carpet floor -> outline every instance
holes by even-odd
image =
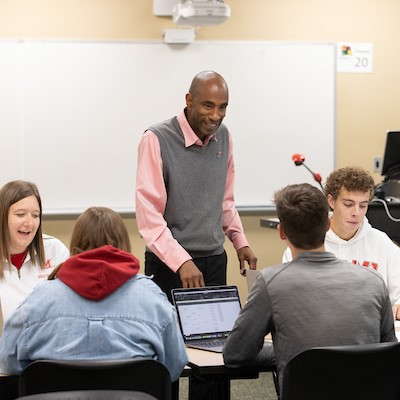
[[[260,374],[258,379],[231,380],[231,400],[277,400],[277,396],[271,372],[264,372]],[[179,400],[188,400],[188,378],[180,378],[179,385]]]

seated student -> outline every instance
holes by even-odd
[[[382,278],[375,270],[354,265],[338,258],[324,249],[324,236],[329,227],[328,204],[324,195],[320,190],[310,184],[299,184],[288,186],[277,192],[274,197],[280,224],[278,228],[281,239],[286,241],[294,257],[293,261],[265,268],[261,271],[250,292],[247,303],[243,308],[227,340],[223,353],[225,363],[231,367],[257,362],[270,362],[272,355],[271,347],[263,344],[265,335],[272,333],[273,346],[279,381],[281,386],[286,365],[297,354],[315,346],[325,346],[359,344],[397,341],[394,330],[393,318],[386,286]]]
[[[139,273],[139,262],[130,252],[130,244],[127,230],[121,217],[111,209],[100,207],[93,207],[86,210],[77,220],[72,233],[70,248],[71,256],[55,272],[56,278],[39,284],[13,314],[4,325],[4,333],[0,340],[0,369],[10,374],[20,374],[24,367],[34,360],[43,359],[121,359],[137,357],[157,359],[167,367],[173,380],[177,380],[188,360],[182,337],[177,324],[175,310],[159,287],[146,276]]]
[[[374,180],[368,172],[358,167],[345,167],[333,171],[328,177],[324,189],[327,199],[332,210],[331,219],[331,226],[325,238],[325,247],[327,251],[334,253],[337,257],[359,265],[376,269],[382,276],[387,285],[392,306],[394,319],[400,319],[400,248],[384,232],[371,227],[365,215],[374,190]],[[287,249],[284,254],[283,261],[287,261],[291,259],[290,249]]]
[[[38,282],[45,280],[55,267],[70,256],[66,246],[59,240],[53,237],[42,234],[42,208],[41,199],[37,188],[33,183],[17,180],[6,183],[0,190],[0,293],[1,309],[4,321],[8,319],[12,313],[31,291]]]

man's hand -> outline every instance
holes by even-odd
[[[400,320],[400,304],[395,304],[392,306],[393,316],[394,321],[399,320]]]
[[[197,267],[192,260],[189,260],[184,263],[181,266],[178,270],[179,275],[182,282],[183,288],[200,287],[204,287],[205,285],[203,275],[201,271]]]
[[[245,275],[246,268],[245,265],[246,260],[249,265],[250,269],[256,270],[257,258],[249,247],[246,246],[237,250],[237,253],[240,265],[240,274]]]

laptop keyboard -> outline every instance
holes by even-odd
[[[222,347],[225,345],[226,341],[227,340],[217,339],[215,340],[209,341],[211,340],[205,341],[201,341],[196,343],[204,347],[211,347],[209,348],[216,347]]]

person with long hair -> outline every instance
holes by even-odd
[[[32,361],[42,359],[122,359],[138,357],[157,359],[168,368],[172,381],[178,379],[188,360],[182,336],[178,327],[175,309],[161,290],[150,278],[139,273],[139,260],[132,254],[128,233],[122,218],[113,210],[103,207],[90,207],[77,220],[72,233],[70,246],[71,256],[57,268],[48,280],[37,286],[4,325],[4,332],[0,342],[0,371],[17,376]]]
[[[34,183],[20,180],[16,180],[6,183],[0,190],[0,292],[1,308],[4,322],[8,319],[12,313],[31,291],[38,282],[45,280],[55,267],[69,257],[68,248],[58,239],[42,233],[42,203],[38,189]]]

